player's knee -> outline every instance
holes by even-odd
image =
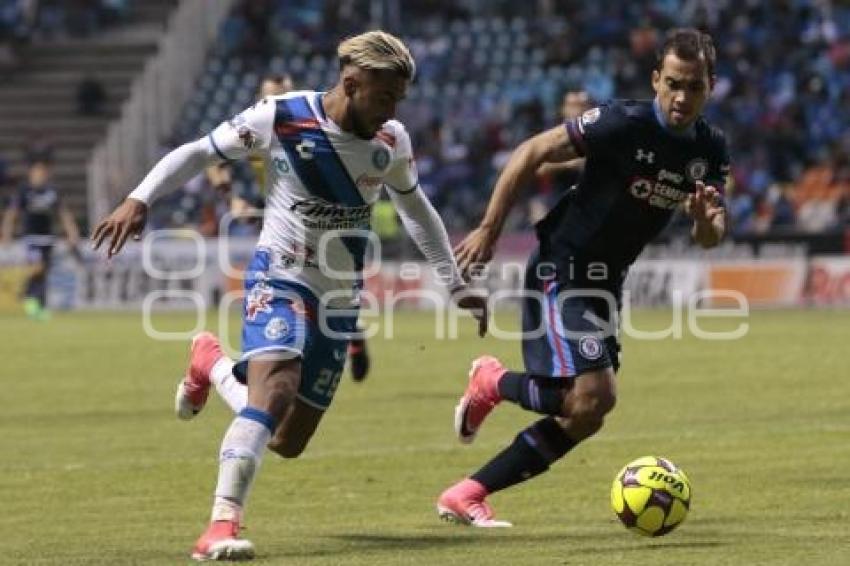
[[[571,429],[579,435],[583,437],[591,436],[600,430],[603,426],[605,417],[614,407],[616,403],[616,396],[613,391],[602,390],[587,392],[576,399],[569,417],[571,424]]]
[[[264,380],[261,386],[264,396],[272,407],[276,407],[285,408],[293,403],[297,395],[299,383],[298,379],[293,379],[286,373],[279,373],[270,376]]]
[[[281,402],[290,403],[294,401],[297,393],[298,385],[290,380],[280,379],[276,379],[270,383],[267,389],[267,393],[270,399],[275,403]]]

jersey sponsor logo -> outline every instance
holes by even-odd
[[[320,124],[315,118],[301,118],[278,122],[274,125],[275,133],[279,136],[295,136],[299,134],[304,130],[313,130],[320,129]]]
[[[295,144],[295,149],[302,160],[312,160],[314,157],[314,152],[316,144],[313,140],[307,139],[302,139],[296,146]]]
[[[631,195],[639,200],[643,200],[653,207],[670,210],[674,209],[688,196],[687,192],[670,185],[663,182],[645,178],[636,178],[631,183],[628,190]]]
[[[636,151],[635,161],[640,162],[645,162],[649,164],[653,164],[655,159],[655,152],[646,150],[642,148],[638,148]]]
[[[688,163],[686,167],[686,175],[690,181],[696,181],[703,180],[706,176],[708,168],[708,163],[706,159],[702,158],[696,158]]]
[[[312,248],[302,243],[296,242],[291,242],[286,250],[281,253],[280,257],[281,263],[284,268],[290,268],[298,266],[303,267],[318,268],[318,264],[316,261],[316,253]]]
[[[602,356],[602,347],[599,339],[593,336],[582,336],[579,341],[579,351],[584,358],[591,361],[598,359]]]
[[[257,144],[257,139],[253,132],[246,126],[242,126],[237,130],[237,134],[243,146],[247,149],[253,149]]]
[[[583,113],[581,117],[581,122],[583,126],[590,125],[598,121],[601,115],[601,109],[597,107],[588,110]]]
[[[631,185],[629,190],[631,194],[635,197],[639,199],[646,199],[652,192],[652,181],[645,179],[638,179]]]
[[[380,147],[375,149],[372,155],[372,163],[377,170],[384,171],[387,167],[390,160],[390,154],[388,150],[384,147]]]
[[[228,120],[228,124],[235,130],[240,141],[246,149],[253,149],[257,144],[257,137],[248,126],[246,118],[241,113]]]
[[[377,189],[381,187],[383,183],[383,178],[376,176],[370,176],[364,173],[358,177],[355,183],[358,188],[362,190],[373,190]]]
[[[265,326],[264,333],[265,337],[269,340],[275,341],[280,339],[286,335],[289,331],[289,326],[283,318],[279,317],[272,317]]]
[[[681,184],[684,179],[683,175],[665,170],[666,169],[661,169],[658,174],[658,181],[663,182],[668,181],[677,184]]]
[[[272,308],[271,303],[273,299],[274,295],[272,288],[268,286],[265,282],[259,281],[250,290],[246,299],[246,310],[245,317],[247,321],[254,321],[259,314],[272,312]]]
[[[291,211],[297,215],[306,228],[327,230],[336,229],[340,230],[347,229],[369,229],[371,214],[371,205],[352,207],[330,203],[322,199],[314,197],[297,201],[290,207]]]

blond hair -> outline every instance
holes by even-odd
[[[341,69],[350,64],[362,69],[373,70],[387,70],[394,71],[407,79],[412,80],[415,74],[415,62],[409,50],[400,39],[384,31],[377,30],[368,32],[346,39],[339,44],[337,52]]]

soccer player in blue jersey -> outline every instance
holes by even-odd
[[[47,308],[47,280],[55,241],[54,226],[54,218],[57,214],[64,231],[72,254],[77,258],[78,250],[79,230],[73,215],[62,200],[59,191],[50,181],[50,176],[47,164],[43,162],[36,162],[30,165],[27,181],[13,197],[4,215],[0,237],[5,242],[11,241],[18,219],[22,218],[23,228],[23,239],[27,246],[27,259],[31,268],[25,285],[23,306],[27,315],[38,320],[45,320],[50,317]]]
[[[693,29],[675,29],[667,35],[651,77],[656,99],[649,101],[616,101],[585,111],[580,117],[529,139],[516,149],[500,176],[481,224],[455,250],[460,265],[465,270],[489,261],[509,210],[542,163],[586,157],[584,172],[575,189],[568,192],[537,226],[539,248],[528,261],[522,319],[524,371],[509,370],[491,355],[473,361],[469,384],[455,411],[455,431],[463,443],[472,442],[484,419],[503,400],[545,416],[518,434],[512,443],[476,472],[443,492],[438,499],[438,512],[444,519],[480,527],[511,526],[496,518],[485,497],[539,475],[602,427],[605,416],[616,402],[615,376],[621,355],[615,327],[625,273],[647,243],[665,227],[676,209],[682,207],[693,220],[692,236],[703,248],[718,245],[726,230],[726,215],[721,194],[729,168],[725,138],[700,116],[715,82],[715,50],[710,36]]]
[[[130,235],[137,235],[144,226],[148,203],[162,191],[179,186],[213,162],[261,154],[266,162],[267,185],[263,227],[253,259],[246,270],[243,318],[243,357],[234,370],[247,380],[247,399],[226,433],[221,446],[219,472],[210,525],[196,543],[191,556],[197,560],[250,558],[254,553],[253,543],[239,537],[243,508],[266,447],[286,458],[297,457],[305,448],[332,399],[342,371],[349,335],[353,332],[372,207],[385,187],[412,237],[449,288],[459,307],[469,309],[479,317],[479,333],[486,330],[486,300],[466,293],[443,224],[418,185],[409,136],[401,123],[393,119],[398,103],[404,98],[416,66],[407,48],[397,37],[375,30],[343,41],[338,48],[340,79],[329,92],[299,91],[266,98],[214,130],[209,136],[177,148],[159,162],[126,200],[92,234],[96,248],[109,238],[108,255],[118,253]],[[211,374],[221,358],[211,346],[190,371]],[[205,391],[197,400],[201,406],[206,399]]]

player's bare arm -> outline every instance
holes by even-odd
[[[0,226],[0,243],[7,244],[11,243],[15,229],[18,215],[17,207],[11,206],[4,211],[2,221],[2,226]]]
[[[73,215],[68,207],[62,206],[59,211],[59,215],[62,226],[69,244],[72,246],[76,246],[79,242],[80,236],[79,228]]]
[[[552,175],[570,171],[580,171],[584,168],[585,158],[578,158],[556,163],[543,163],[537,170],[536,174],[539,176]]]
[[[110,243],[106,254],[110,258],[120,252],[129,237],[138,238],[146,223],[148,204],[163,194],[183,185],[210,165],[222,159],[209,138],[203,138],[193,142],[187,143],[170,152],[159,161],[135,190],[105,219],[97,225],[92,235],[93,247],[96,251],[108,237]]]
[[[545,163],[559,163],[579,157],[563,124],[528,139],[516,148],[497,181],[483,220],[454,250],[459,265],[464,274],[468,275],[471,268],[489,261],[492,257],[493,248],[503,228],[506,219],[518,198],[522,189],[531,182],[540,166]]]
[[[721,200],[719,191],[714,186],[707,186],[699,180],[696,184],[696,192],[685,201],[685,211],[694,221],[691,233],[694,240],[702,247],[707,249],[717,246],[724,237],[726,230],[726,212]]]

